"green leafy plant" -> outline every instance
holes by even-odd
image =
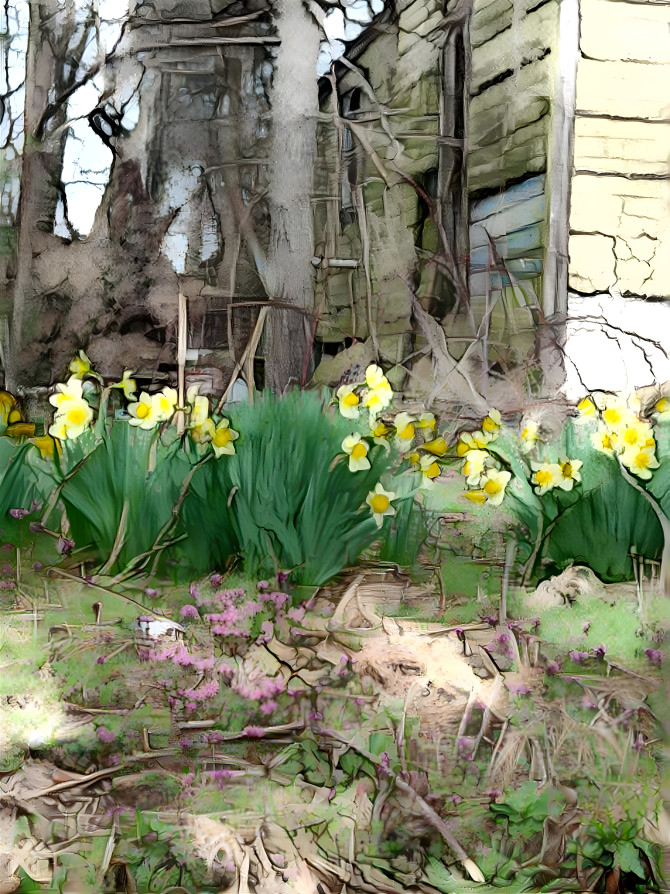
[[[210,555],[221,557],[232,542],[228,520],[249,574],[273,574],[280,569],[293,569],[292,581],[320,585],[356,560],[366,545],[373,541],[377,527],[364,503],[367,495],[389,466],[388,454],[377,445],[370,452],[370,470],[350,472],[340,445],[352,429],[348,421],[325,414],[321,397],[317,393],[293,391],[278,399],[267,392],[252,405],[239,406],[231,416],[240,436],[235,455],[219,457],[209,468],[199,469],[193,476],[193,487],[185,508],[185,520],[198,517],[201,510],[212,516],[212,506],[217,505],[223,523],[213,524],[208,533]],[[209,486],[216,495],[216,503],[209,500]]]

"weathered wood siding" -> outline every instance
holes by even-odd
[[[670,69],[670,6],[662,2],[615,2],[611,0],[581,0],[580,58],[578,63],[574,161],[575,173],[572,182],[569,255],[569,287],[584,294],[612,291],[644,297],[670,297]]]
[[[551,102],[553,88],[558,12],[558,1],[550,0],[538,4],[537,0],[475,0],[471,29],[472,72],[468,143],[468,183],[470,192],[476,194],[532,174],[546,171]]]

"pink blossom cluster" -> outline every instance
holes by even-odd
[[[202,702],[209,698],[215,697],[219,690],[219,682],[215,679],[203,684],[197,688],[190,687],[186,689],[178,689],[179,694],[190,702]]]

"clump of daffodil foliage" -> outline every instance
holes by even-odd
[[[535,419],[525,418],[518,427],[503,424],[499,411],[491,408],[478,431],[461,432],[455,449],[467,487],[465,496],[474,503],[501,507],[515,518],[520,551],[529,572],[540,567],[540,561],[561,569],[573,561],[588,563],[602,578],[614,580],[632,577],[630,552],[657,560],[663,551],[663,521],[670,513],[670,413],[665,399],[661,399],[644,416],[640,402],[635,396],[599,393],[586,397],[577,405],[576,414],[565,421],[559,437],[549,437]]]

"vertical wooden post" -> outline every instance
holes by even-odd
[[[185,404],[185,366],[187,345],[188,325],[187,302],[186,296],[180,290],[178,298],[178,328],[177,351],[178,379],[178,404],[179,408],[183,408]],[[179,435],[183,434],[185,427],[185,415],[183,409],[179,409],[175,419],[177,430]]]

